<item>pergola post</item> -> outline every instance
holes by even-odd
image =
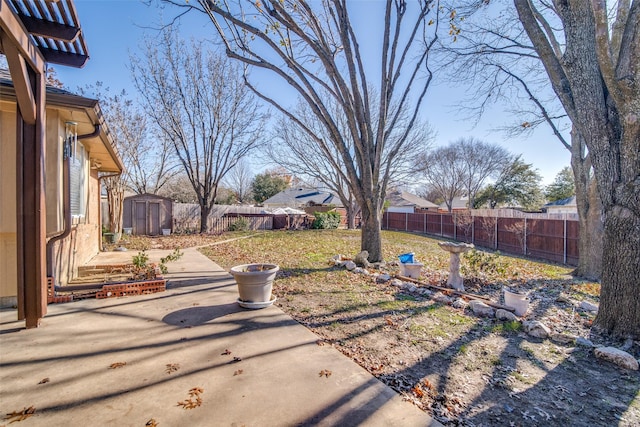
[[[17,183],[16,194],[18,255],[17,253],[18,283],[18,319],[25,319],[25,326],[29,328],[38,327],[41,319],[47,312],[46,263],[45,243],[46,239],[46,216],[44,186],[45,148],[45,80],[43,74],[29,72],[35,97],[36,115],[35,124],[26,123],[18,107],[17,122],[17,138],[19,142],[16,147],[17,161]]]

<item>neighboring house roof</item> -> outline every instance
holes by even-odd
[[[459,197],[457,196],[453,198],[452,203],[452,210],[461,209],[467,209],[469,201],[469,199],[467,196],[463,196]],[[444,202],[439,205],[440,210],[446,210],[448,209],[447,204]]]
[[[410,207],[427,209],[428,208],[437,208],[437,205],[427,200],[413,194],[403,191],[397,191],[390,194],[386,198],[390,205],[396,207]]]
[[[311,205],[324,205],[331,204],[337,206],[343,206],[339,198],[333,194],[327,191],[321,191],[315,188],[294,187],[285,190],[264,201],[262,204],[266,206],[273,205],[294,207],[296,206]]]
[[[556,207],[573,207],[577,206],[576,203],[576,198],[575,196],[571,196],[571,197],[564,199],[559,200],[552,202],[543,205],[543,208]]]
[[[78,123],[77,131],[79,135],[92,133],[97,125],[101,127],[98,135],[83,142],[88,148],[93,167],[102,172],[122,172],[124,166],[104,118],[98,100],[82,97],[63,89],[47,86],[46,107],[61,110],[61,119]],[[14,88],[10,73],[7,69],[0,69],[0,97],[2,101],[16,102]]]

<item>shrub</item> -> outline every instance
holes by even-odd
[[[247,231],[249,228],[249,221],[244,217],[239,217],[238,219],[229,225],[228,230],[229,231]]]
[[[490,253],[473,249],[470,251],[466,252],[463,256],[467,264],[461,267],[463,274],[468,275],[477,275],[481,272],[492,274],[505,274],[505,267],[503,263],[500,259],[500,252]]]
[[[310,228],[317,229],[337,229],[340,223],[341,218],[338,212],[333,211],[331,212],[315,212],[314,214],[315,218]]]

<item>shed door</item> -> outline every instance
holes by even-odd
[[[160,203],[154,202],[149,202],[149,234],[154,236],[160,234]]]
[[[135,204],[134,214],[135,214],[134,228],[133,232],[137,235],[143,235],[147,234],[147,223],[146,219],[147,217],[146,202],[142,201],[143,202],[136,201]]]

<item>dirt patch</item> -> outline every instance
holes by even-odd
[[[555,333],[563,334],[567,342],[536,339],[525,333],[520,322],[507,322],[475,316],[468,308],[456,308],[446,303],[433,301],[434,295],[422,285],[414,288],[389,281],[377,282],[376,274],[398,274],[398,266],[394,263],[367,272],[355,273],[326,263],[336,253],[358,253],[359,233],[325,232],[269,233],[258,237],[211,247],[203,252],[224,267],[250,262],[277,262],[281,268],[274,290],[280,307],[297,320],[412,402],[446,425],[566,426],[607,425],[640,426],[640,372],[626,370],[596,359],[589,343],[624,347],[636,358],[640,357],[640,343],[612,341],[590,329],[594,315],[579,308],[582,301],[598,303],[599,284],[574,279],[567,275],[569,268],[493,254],[474,254],[462,260],[466,289],[499,302],[502,286],[530,293],[531,305],[525,319],[542,321]],[[420,280],[428,284],[445,285],[448,255],[439,249],[434,239],[402,233],[384,233],[385,256],[392,261],[397,254],[412,251],[425,266]],[[575,337],[583,339],[583,345],[576,343]]]

